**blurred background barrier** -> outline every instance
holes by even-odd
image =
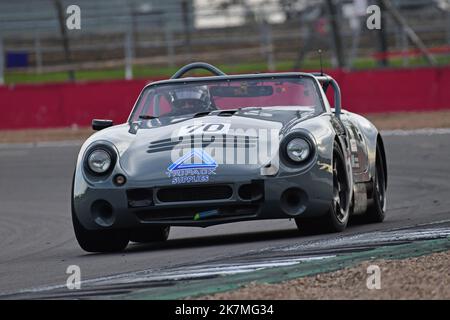
[[[168,75],[178,66],[194,61],[205,60],[237,72],[277,70],[308,69],[319,67],[318,49],[322,49],[324,65],[329,68],[363,69],[388,66],[403,67],[422,65],[447,65],[450,61],[450,0],[164,0],[16,0],[12,1],[0,1],[0,55],[7,63],[0,63],[0,82],[10,83],[123,78],[129,79]],[[71,30],[65,27],[72,15],[65,10],[75,3],[80,9],[80,29]],[[368,23],[373,14],[367,9],[374,4],[380,8],[380,29],[368,29]]]
[[[215,64],[227,73],[248,73],[272,71],[318,71],[321,65],[318,50],[322,52],[323,67],[336,77],[343,91],[344,107],[357,112],[386,112],[450,108],[449,102],[450,75],[450,0],[164,0],[16,0],[0,2],[0,108],[1,116],[0,129],[13,128],[83,126],[88,125],[93,117],[111,118],[118,122],[125,120],[142,86],[153,79],[169,78],[181,65],[195,61],[203,61]],[[73,13],[66,11],[72,4],[80,8],[80,29],[71,29],[66,26]],[[373,4],[379,8],[380,29],[369,29],[368,18],[374,18]]]
[[[125,122],[135,101],[143,87],[149,81],[141,80],[133,80],[129,81],[117,80],[116,81],[67,84],[62,84],[21,85],[0,87],[0,101],[2,116],[0,124],[0,129],[44,128],[78,126],[89,126],[93,118],[113,119],[116,123]]]
[[[5,86],[0,88],[0,99],[2,114],[0,129],[41,128],[81,126],[89,126],[93,118],[113,119],[116,124],[125,122],[137,97],[147,80],[117,80],[106,82],[98,82],[55,84]],[[391,69],[349,72],[340,70],[330,70],[329,74],[333,76],[339,82],[343,95],[343,105],[345,109],[360,113],[368,113],[410,111],[430,111],[450,108],[450,67],[440,68],[431,68],[403,69]],[[329,98],[332,103],[331,93]]]

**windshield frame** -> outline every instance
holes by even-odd
[[[263,74],[255,74],[233,75],[220,76],[202,77],[196,77],[175,79],[163,80],[150,83],[145,86],[141,91],[137,99],[127,120],[128,123],[132,123],[136,113],[138,112],[138,107],[142,99],[146,94],[147,90],[167,85],[174,85],[178,84],[182,85],[200,83],[209,82],[207,83],[222,82],[226,82],[252,80],[259,79],[264,80],[287,79],[296,79],[307,78],[311,79],[317,92],[322,113],[330,111],[326,107],[324,100],[323,92],[321,87],[314,75],[307,73],[265,73]]]

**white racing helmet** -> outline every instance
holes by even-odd
[[[194,113],[208,111],[215,109],[212,105],[210,94],[207,86],[205,84],[204,86],[182,87],[172,91],[169,93],[174,113],[181,114]]]

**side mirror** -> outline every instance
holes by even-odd
[[[96,131],[97,131],[110,127],[114,125],[113,120],[95,119],[93,119],[92,122],[92,129]]]

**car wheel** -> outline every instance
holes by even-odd
[[[333,165],[332,169],[333,173],[333,198],[330,205],[330,208],[325,215],[319,218],[303,219],[299,218],[295,219],[299,231],[304,234],[310,234],[334,232],[342,232],[346,227],[349,219],[350,203],[350,193],[349,182],[346,170],[344,155],[339,147],[336,144],[333,149]]]
[[[372,223],[381,222],[385,219],[386,203],[386,186],[385,171],[380,149],[377,143],[376,158],[376,166],[375,175],[373,179],[373,186],[372,203],[367,209],[366,213],[361,217],[365,223]]]
[[[128,234],[127,230],[100,230],[96,231],[88,230],[83,227],[78,219],[74,210],[73,201],[73,184],[72,187],[72,219],[74,231],[77,240],[79,244],[82,249],[88,252],[114,252],[121,251],[127,247],[129,241]]]
[[[168,239],[170,231],[170,226],[154,226],[150,227],[135,229],[130,232],[130,241],[138,243],[146,243],[166,241]]]
[[[127,247],[129,241],[128,236],[128,232],[125,230],[105,230],[93,231],[85,229],[78,220],[75,214],[72,212],[72,217],[74,230],[76,238],[79,244],[82,249],[88,252],[114,252],[121,251]]]

